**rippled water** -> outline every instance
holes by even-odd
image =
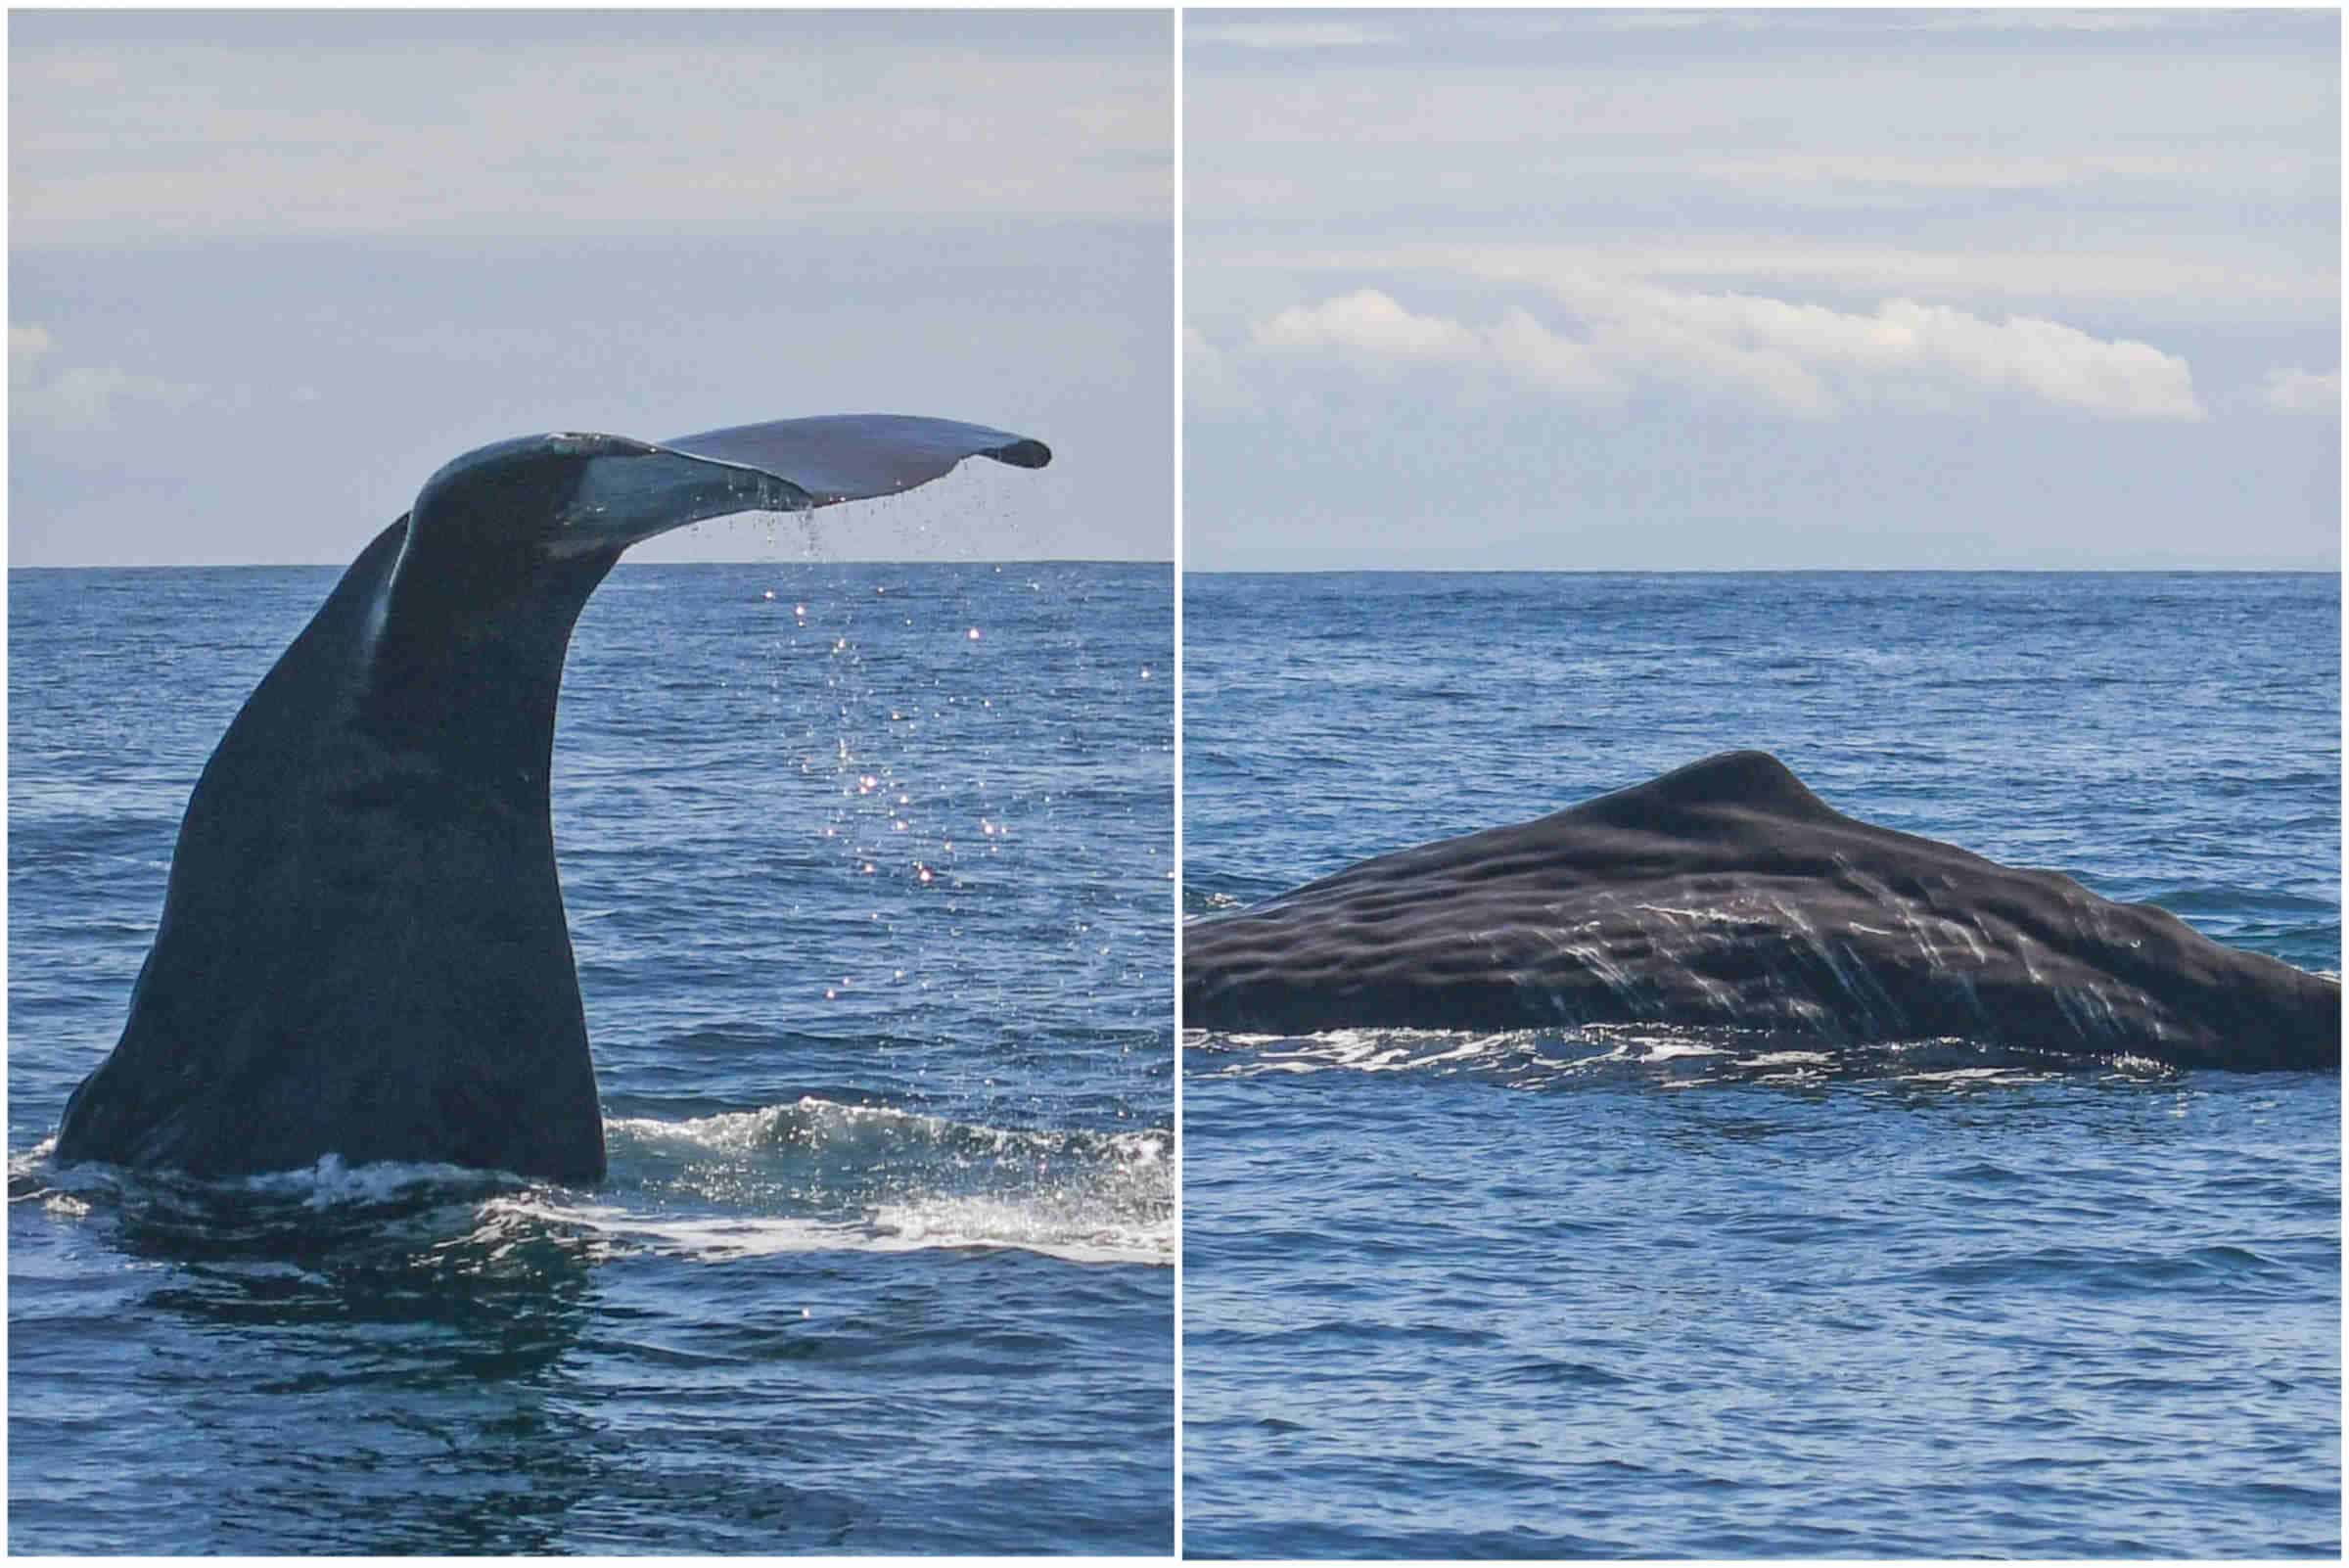
[[[2125,1064],[2058,1070],[1944,1041],[1834,1056],[1736,1031],[1598,1030],[1484,1035],[1353,1031],[1297,1038],[1194,1034],[1186,1042],[1184,1117],[1184,1546],[1197,1555],[2322,1555],[2340,1551],[2340,1095],[2337,1076],[2178,1074]],[[1195,916],[1249,903],[1378,852],[1536,815],[1727,748],[1768,748],[1839,809],[2015,862],[2058,867],[2112,898],[2156,899],[2222,939],[2337,973],[2340,949],[2339,586],[2325,576],[1190,576],[1185,583],[1185,907]]]
[[[11,573],[10,587],[10,1541],[14,1551],[1166,1551],[1172,1539],[1171,576],[1162,566],[622,567],[581,618],[565,685],[554,783],[558,852],[605,1103],[612,1176],[592,1190],[522,1184],[442,1169],[341,1166],[213,1185],[53,1164],[46,1152],[67,1093],[112,1044],[152,929],[185,795],[235,707],[333,583],[333,570]]]

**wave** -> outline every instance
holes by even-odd
[[[2330,915],[2336,927],[2341,907],[2336,899],[2300,895],[2274,888],[2212,882],[2175,883],[2153,882],[2131,896],[2156,904],[2182,915],[2196,914],[2245,915],[2267,913]]]
[[[1175,1247],[1173,1134],[1164,1128],[1120,1131],[996,1128],[890,1107],[861,1106],[807,1095],[793,1103],[677,1122],[629,1117],[609,1123],[615,1181],[649,1181],[668,1195],[693,1197],[723,1212],[679,1233],[666,1216],[658,1228],[616,1222],[620,1228],[670,1244],[707,1244],[710,1256],[829,1247],[887,1252],[935,1247],[1011,1247],[1076,1261],[1172,1265]]]

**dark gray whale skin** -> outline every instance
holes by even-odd
[[[795,510],[908,488],[976,454],[1034,469],[1050,459],[1041,443],[980,427],[901,416],[834,416],[738,428],[658,444],[606,436],[555,435],[505,442],[460,457],[426,483],[411,512],[375,536],[244,706],[200,776],[180,829],[161,920],[116,1047],[69,1098],[54,1156],[219,1176],[307,1167],[322,1159],[440,1163],[578,1183],[600,1178],[607,1168],[600,1106],[554,855],[548,792],[558,690],[573,625],[589,596],[630,544],[700,519],[748,510]]]
[[[1426,845],[1363,862],[1255,908],[1183,928],[1184,1024],[1232,1032],[1306,1033],[1342,1027],[1507,1028],[1643,1023],[1732,1026],[1853,1044],[1954,1037],[2062,1056],[2140,1056],[2183,1067],[2340,1071],[2340,984],[2209,940],[2155,905],[2113,903],[2055,872],[2009,868],[1945,844],[1865,823],[1832,810],[1773,757],[1748,750],[1715,757],[1538,820]]]

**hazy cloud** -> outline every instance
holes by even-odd
[[[2340,408],[2341,376],[2338,370],[2328,373],[2315,373],[2293,367],[2283,367],[2269,371],[2258,391],[2258,401],[2269,410],[2290,414],[2338,415]]]
[[[53,339],[45,327],[34,325],[20,326],[12,324],[9,329],[9,360],[12,391],[22,377],[29,377],[38,363],[54,346]]]
[[[19,239],[445,232],[540,233],[578,228],[746,227],[789,215],[927,212],[1158,220],[1171,200],[1170,71],[1138,38],[1164,22],[1139,16],[1039,23],[1006,14],[921,22],[940,40],[829,35],[854,23],[818,13],[704,14],[684,27],[622,18],[541,23],[450,17],[436,35],[413,18],[292,13],[253,39],[214,42],[132,18],[18,18],[11,36],[12,229]],[[1128,34],[1128,47],[1073,55],[1062,34]],[[109,34],[162,32],[127,45]],[[633,24],[646,36],[609,36]]]
[[[1920,14],[1901,20],[1927,31],[2038,30],[2084,32],[2142,32],[2165,29],[2198,21],[2194,15],[2154,10],[2096,11],[2010,8],[1944,14]]]
[[[70,434],[112,431],[123,417],[156,410],[176,411],[190,407],[206,394],[204,388],[112,366],[59,365],[55,361],[56,341],[44,326],[11,324],[9,331],[11,417]]]
[[[2225,168],[2242,169],[2247,161],[2235,156],[2224,161],[2201,154],[2091,154],[2052,156],[1990,152],[1955,157],[1918,158],[1872,152],[1838,153],[1809,151],[1767,156],[1705,159],[1684,165],[1694,173],[1743,184],[1821,186],[1901,186],[1942,190],[2032,191],[2056,189],[2101,179],[2182,180],[2207,178]],[[2296,176],[2299,167],[2277,159],[2259,164],[2265,173],[2280,178]]]
[[[1199,42],[1231,44],[1254,49],[1337,48],[1362,47],[1394,41],[1398,35],[1390,28],[1355,22],[1313,21],[1195,23],[1186,29],[1186,39]]]
[[[1244,384],[1230,363],[1230,356],[1195,328],[1186,325],[1182,334],[1184,401],[1189,408],[1235,414],[1250,405],[1251,400]]]

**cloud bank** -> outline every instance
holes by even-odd
[[[2114,419],[2194,421],[2204,418],[2187,360],[2142,342],[2103,339],[2056,321],[2018,315],[1998,319],[1896,297],[1865,314],[1755,295],[1697,293],[1593,277],[1552,282],[1567,320],[1553,324],[1519,306],[1483,325],[1413,311],[1383,291],[1364,288],[1255,321],[1246,346],[1257,361],[1326,359],[1379,379],[1432,366],[1490,376],[1587,407],[1620,406],[1645,391],[1669,391],[1777,416],[1819,420],[1856,411],[1963,412],[2000,405]],[[1242,372],[1219,354],[1212,373],[1224,379]],[[2296,382],[2280,396],[2310,396]]]

